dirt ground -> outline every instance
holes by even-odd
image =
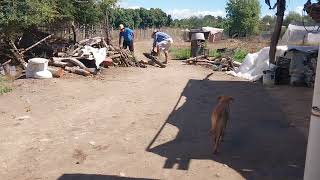
[[[68,180],[79,179],[83,180],[96,179],[218,179],[229,180],[252,179],[262,180],[266,179],[301,180],[303,175],[310,108],[313,90],[306,88],[295,88],[287,86],[280,86],[273,88],[266,88],[258,83],[253,83],[202,67],[185,65],[177,61],[171,61],[167,68],[148,67],[147,69],[135,68],[109,68],[102,75],[94,78],[87,78],[76,76],[46,80],[19,79],[13,83],[14,91],[0,97],[0,171],[1,179],[49,179]],[[219,95],[231,95],[236,99],[231,108],[231,115],[225,140],[218,155],[213,155],[208,132],[210,124],[210,114]],[[147,52],[150,43],[140,42],[136,47]],[[144,58],[137,52],[138,58]]]

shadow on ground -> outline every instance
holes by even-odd
[[[148,179],[140,178],[124,177],[108,175],[89,174],[65,174],[63,175],[56,180],[146,180]],[[148,180],[150,180],[149,178]]]
[[[177,103],[182,99],[186,99],[185,103],[180,107],[175,107],[164,125],[160,128],[159,132],[150,143],[146,150],[167,158],[162,168],[172,169],[176,167],[181,170],[188,170],[191,159],[210,159],[227,165],[238,172],[246,179],[284,179],[297,180],[303,178],[306,144],[306,138],[294,127],[289,127],[288,120],[278,104],[260,84],[256,84],[244,81],[212,81],[205,79],[203,80],[189,80]],[[235,101],[231,106],[231,117],[227,129],[225,139],[221,147],[221,153],[217,155],[212,154],[211,138],[209,136],[208,131],[210,127],[210,116],[213,108],[217,102],[217,97],[221,95],[230,95],[234,97]],[[179,130],[178,134],[174,140],[157,146],[154,145],[162,131],[169,124],[176,126]]]

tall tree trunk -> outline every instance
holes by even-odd
[[[108,12],[106,9],[105,16],[105,25],[106,37],[105,39],[107,44],[110,45],[111,43],[111,38],[112,38],[110,33],[109,18]]]
[[[77,42],[77,38],[75,26],[74,21],[72,21],[71,27],[73,35],[73,42],[76,43]]]
[[[283,23],[284,11],[285,13],[286,0],[278,0],[277,3],[277,12],[276,16],[277,16],[275,27],[271,40],[269,55],[269,61],[271,64],[275,64],[275,58],[277,47],[278,42],[280,37],[282,25]]]

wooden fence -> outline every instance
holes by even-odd
[[[104,26],[100,25],[96,26],[78,26],[76,29],[77,41],[80,41],[84,39],[100,36],[105,36],[106,32]],[[42,31],[50,33],[54,33],[56,37],[61,38],[72,39],[73,35],[70,27],[59,27],[61,28],[53,27],[43,27],[39,29],[43,30]],[[135,39],[135,40],[139,41],[143,40],[147,40],[151,39],[151,36],[154,29],[149,28],[151,29],[134,29]],[[182,29],[174,28],[163,28],[159,30],[167,33],[171,36],[176,40],[182,40],[183,38],[183,33]],[[111,29],[111,31],[110,31],[113,42],[117,41],[119,37],[119,30],[115,29]]]

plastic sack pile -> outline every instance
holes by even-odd
[[[233,71],[230,71],[226,72],[227,74],[246,79],[252,81],[256,81],[260,79],[263,75],[263,71],[269,69],[269,53],[270,47],[266,47],[257,52],[258,53],[249,54],[246,56],[243,62],[240,66],[240,67]],[[309,51],[318,50],[318,46],[277,46],[277,49],[276,56],[280,56],[284,55],[285,52],[292,49],[296,49],[300,51],[305,51],[305,52]]]

